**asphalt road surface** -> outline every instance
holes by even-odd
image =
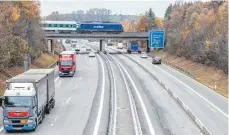
[[[228,100],[212,90],[201,84],[189,77],[163,64],[161,65],[153,65],[151,62],[152,58],[148,57],[147,59],[140,58],[140,54],[128,54],[129,57],[135,60],[149,71],[152,73],[160,80],[182,100],[182,101],[193,113],[203,124],[212,134],[221,135],[228,135]],[[110,51],[120,51],[114,47],[110,47],[107,49]],[[122,51],[126,51],[124,48]]]

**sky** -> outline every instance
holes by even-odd
[[[85,11],[91,8],[104,8],[112,10],[112,14],[119,14],[138,15],[143,14],[151,7],[156,16],[160,17],[164,17],[165,12],[169,4],[174,3],[174,0],[45,0],[41,0],[41,16],[46,16],[50,14],[50,13],[54,11],[58,11],[60,13],[70,13],[77,10],[83,10]]]

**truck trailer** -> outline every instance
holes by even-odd
[[[55,97],[54,75],[54,69],[37,69],[35,70],[30,70],[22,74],[20,74],[6,81],[6,89],[4,93],[2,105],[3,111],[3,126],[6,131],[19,130],[36,130],[38,124],[42,123],[46,113],[50,113],[50,109],[55,107],[55,102],[54,95]]]
[[[134,52],[138,52],[138,43],[135,41],[131,41],[133,42],[129,42],[127,48],[127,52],[129,53]]]
[[[60,53],[59,56],[58,65],[59,71],[59,75],[60,77],[65,76],[72,76],[73,78],[75,71],[76,65],[75,60],[76,62],[76,55],[74,51],[64,51]]]

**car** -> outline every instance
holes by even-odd
[[[161,64],[161,58],[159,57],[153,57],[152,62],[152,64]]]
[[[91,51],[91,48],[87,47],[86,50],[87,51]]]
[[[89,55],[89,57],[95,57],[95,52],[90,52]]]
[[[109,43],[106,45],[111,46],[112,46],[112,43]]]
[[[142,52],[141,54],[141,58],[147,58],[148,57],[146,52]]]
[[[75,50],[76,53],[79,53],[80,52],[80,48],[78,47],[76,47]]]

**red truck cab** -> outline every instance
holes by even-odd
[[[64,51],[60,53],[59,56],[58,65],[59,71],[59,75],[60,77],[65,76],[74,76],[76,65],[76,55],[74,51]]]

